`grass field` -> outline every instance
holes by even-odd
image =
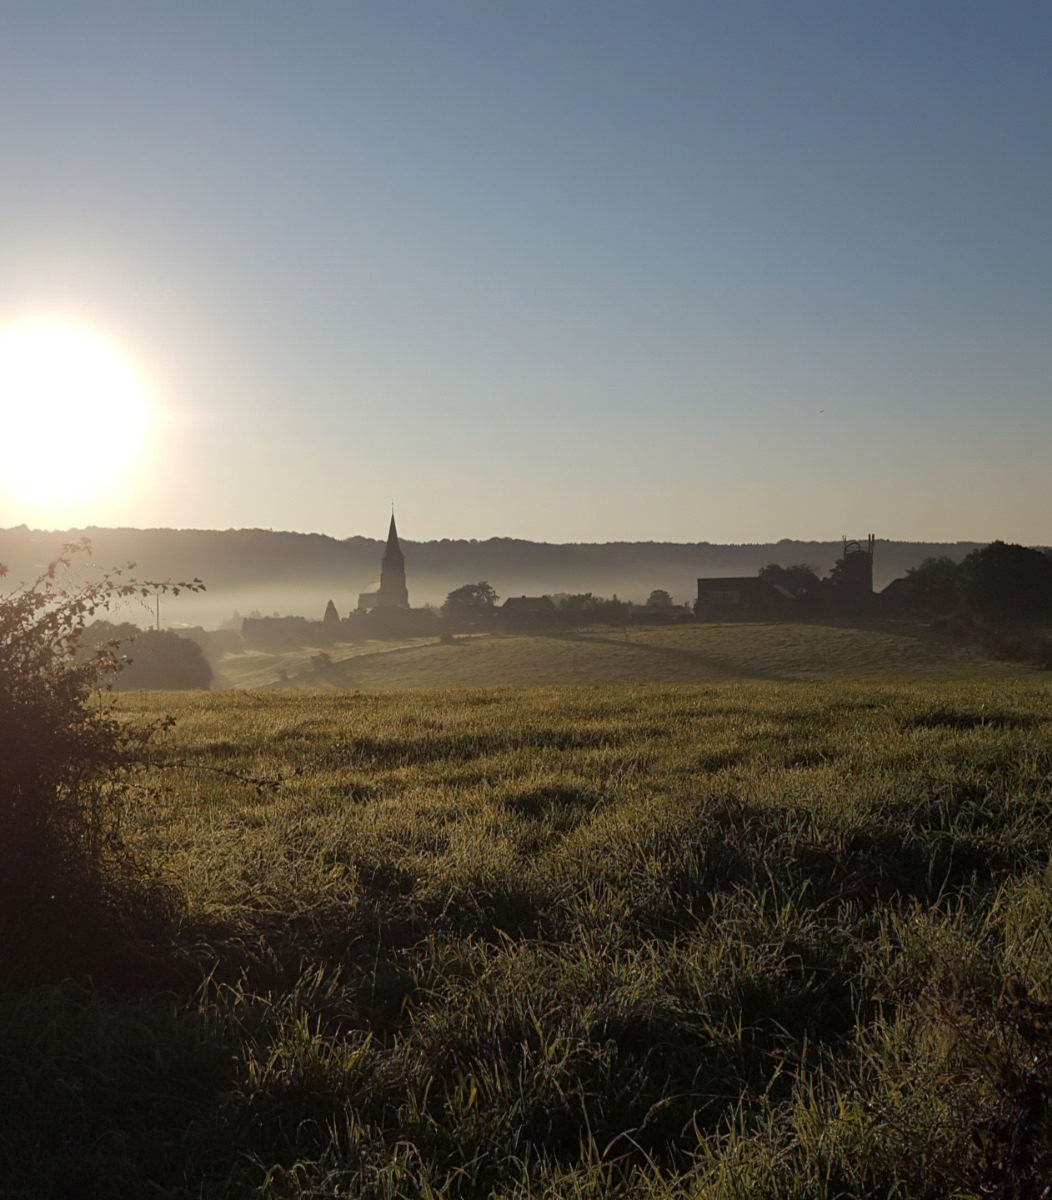
[[[111,701],[128,714],[174,714],[167,753],[182,765],[149,776],[128,833],[169,885],[170,924],[125,957],[96,964],[91,980],[8,984],[0,997],[0,1195],[171,1197],[859,1197],[1036,1196],[1052,1175],[1052,1009],[1052,806],[1052,693],[1046,676],[990,677],[965,680],[604,684],[572,687],[124,695]],[[707,645],[654,629],[643,644],[649,661],[747,653],[716,626]],[[750,651],[757,673],[784,671],[801,644],[789,641]],[[814,671],[831,671],[852,652],[850,630]]]
[[[547,634],[463,637],[450,646],[434,638],[363,642],[270,653],[245,645],[214,660],[222,686],[292,689],[393,688],[574,684],[620,682],[710,682],[743,679],[761,680],[966,677],[1012,672],[1005,664],[992,662],[977,647],[937,637],[926,626],[876,621],[813,623],[789,622],[610,627],[596,626]],[[329,661],[315,662],[323,651]]]

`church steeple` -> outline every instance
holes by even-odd
[[[400,562],[404,562],[404,556],[401,550],[398,538],[393,510],[392,513],[384,558],[385,561],[391,558]]]
[[[406,581],[404,556],[399,543],[393,508],[386,548],[382,560],[380,586],[376,601],[380,606],[409,607],[408,591]]]

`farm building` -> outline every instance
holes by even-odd
[[[698,596],[695,608],[696,615],[703,618],[754,616],[788,616],[793,610],[795,599],[787,589],[769,583],[755,576],[737,577],[698,578]]]
[[[795,594],[787,588],[757,576],[743,577],[699,578],[695,613],[699,618],[783,616],[806,616],[818,614],[857,615],[871,611],[874,603],[873,582],[874,535],[870,534],[866,542],[843,539],[843,551],[822,595]]]
[[[559,615],[557,607],[549,596],[524,596],[510,597],[501,606],[498,619],[501,628],[506,632],[548,626],[557,622]]]

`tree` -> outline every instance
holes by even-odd
[[[589,592],[587,593],[556,593],[552,598],[558,610],[567,617],[577,621],[591,619],[604,602]]]
[[[1010,618],[1043,617],[1052,612],[1052,558],[1038,549],[996,541],[967,555],[962,564],[963,589],[969,608],[978,615],[987,618]]]
[[[607,623],[622,624],[626,618],[628,605],[615,596],[610,599],[598,598],[590,592],[574,594],[557,593],[552,598],[563,619],[571,624]]]
[[[964,573],[960,564],[946,556],[931,556],[926,558],[916,567],[908,569],[906,577],[908,586],[907,603],[924,613],[938,617],[953,613],[963,605]]]
[[[148,630],[137,635],[131,647],[128,662],[114,682],[120,690],[141,689],[180,690],[210,688],[213,676],[212,669],[199,643],[172,631]]]
[[[127,622],[115,625],[105,620],[96,620],[95,624],[87,625],[79,639],[78,660],[85,661],[101,647],[112,648],[120,662],[120,671],[109,678],[109,686],[121,692],[142,688],[152,688],[167,691],[180,691],[192,688],[209,688],[212,684],[212,668],[202,646],[191,637],[183,637],[172,630],[141,629]]]
[[[785,568],[775,562],[761,568],[758,573],[759,578],[774,586],[782,587],[796,597],[815,597],[822,591],[823,583],[815,568],[809,564],[797,563]]]
[[[173,631],[142,630],[129,623],[114,625],[107,621],[98,621],[86,627],[81,636],[79,659],[85,660],[101,646],[111,647],[119,656],[120,670],[108,682],[117,690],[152,689],[165,690],[185,690],[211,687],[213,672],[201,644],[191,638],[182,636]]]
[[[442,609],[444,616],[458,624],[473,624],[487,621],[492,617],[499,597],[490,584],[485,581],[463,585],[448,594]]]
[[[646,602],[647,607],[656,607],[667,608],[672,607],[673,602],[670,593],[663,589],[653,589]]]
[[[129,798],[131,773],[143,764],[150,739],[166,722],[137,725],[105,715],[101,705],[87,703],[92,692],[110,681],[122,665],[112,642],[98,647],[87,658],[76,654],[86,620],[123,597],[152,595],[158,590],[202,589],[199,579],[187,584],[137,582],[118,569],[81,584],[69,582],[72,554],[88,545],[68,546],[37,580],[0,597],[0,828],[0,946],[11,954],[15,945],[40,934],[41,927],[58,928],[71,911],[112,901],[123,885],[139,881],[121,838],[121,821]]]

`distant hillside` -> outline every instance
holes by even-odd
[[[204,595],[162,601],[162,623],[180,622],[213,626],[237,611],[321,616],[330,597],[342,613],[356,606],[358,593],[378,581],[383,541],[358,536],[342,540],[323,535],[254,529],[217,531],[107,528],[44,532],[22,526],[0,531],[0,561],[10,568],[7,582],[33,578],[58,552],[63,543],[86,537],[92,542],[94,561],[104,568],[133,561],[138,575],[147,578],[203,578],[208,589]],[[677,602],[692,601],[696,593],[696,578],[726,574],[751,575],[766,563],[808,563],[824,574],[841,554],[841,542],[781,541],[776,543],[725,545],[706,543],[540,543],[508,538],[417,542],[402,538],[411,604],[441,603],[450,590],[466,582],[488,580],[501,596],[585,591],[642,602],[653,588],[666,588]],[[875,584],[878,589],[930,555],[946,555],[958,561],[983,542],[912,543],[877,540],[875,554]]]

